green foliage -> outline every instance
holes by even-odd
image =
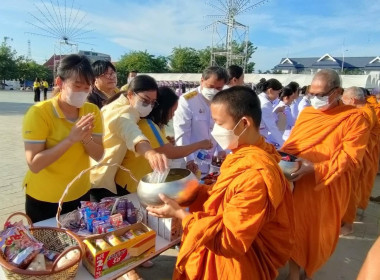
[[[171,72],[178,73],[198,73],[200,69],[200,58],[198,52],[193,48],[186,47],[184,48],[178,47],[174,47],[171,55],[169,58],[171,70]]]
[[[118,76],[118,84],[122,85],[126,84],[127,80],[128,73],[133,70],[137,70],[138,72],[147,73],[164,73],[168,72],[167,62],[167,58],[162,56],[155,57],[155,56],[150,54],[146,51],[132,51],[127,54],[123,55],[116,65]]]
[[[53,80],[53,74],[51,70],[44,66],[36,63],[35,61],[29,59],[22,56],[21,56],[17,59],[17,63],[16,61],[18,71],[17,74],[17,78],[21,81],[30,80],[34,81],[37,76],[41,79],[45,79],[50,82],[54,81]]]
[[[10,80],[18,78],[17,77],[17,73],[16,56],[16,51],[12,50],[11,47],[6,44],[6,42],[3,42],[0,46],[0,81]]]

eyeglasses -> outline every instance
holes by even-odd
[[[103,76],[109,79],[115,78],[117,75],[115,71],[111,71],[113,72],[106,72],[100,75],[101,76]]]
[[[328,91],[329,92],[323,93],[319,93],[315,94],[311,93],[308,91],[307,90],[307,95],[310,97],[316,96],[323,97],[328,96],[336,89],[340,87],[333,87],[333,88]],[[309,91],[309,88],[308,89]]]
[[[139,93],[134,92],[142,102],[142,105],[145,107],[149,106],[149,105],[153,107],[155,107],[159,105],[159,103],[155,100],[151,100],[143,97],[138,94]]]

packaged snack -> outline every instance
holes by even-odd
[[[120,198],[116,207],[116,212],[121,214],[124,221],[127,217],[127,213],[128,203],[129,203],[128,199],[124,198]]]
[[[101,239],[96,239],[95,242],[96,247],[97,247],[102,250],[103,250],[107,249],[111,247],[105,240]]]
[[[132,233],[131,229],[130,231],[128,231],[121,236],[126,240],[129,240],[135,238],[136,236]]]
[[[133,224],[137,222],[137,219],[136,210],[132,202],[130,201],[128,201],[127,215],[126,220],[131,224]]]
[[[41,252],[47,259],[51,261],[55,261],[59,255],[59,253],[54,251],[43,248]]]
[[[110,245],[115,246],[116,246],[122,243],[123,241],[113,234],[112,234],[105,236],[105,239]]]
[[[30,233],[23,225],[17,225],[17,226],[9,228],[5,230],[0,233],[0,245],[1,251],[6,260],[16,266],[22,268],[26,267],[42,249],[43,244],[36,240]]]
[[[66,267],[70,264],[79,260],[80,256],[80,251],[77,249],[75,249],[68,252],[61,258],[59,260],[57,264],[57,268],[60,269],[64,267]]]
[[[120,213],[116,213],[118,214],[111,215],[109,221],[110,219],[110,224],[114,226],[116,228],[121,226],[123,222],[123,218],[121,214]]]
[[[93,243],[86,239],[83,242],[88,248],[90,252],[94,255],[97,255],[95,254],[99,251]]]
[[[36,271],[45,271],[46,269],[45,257],[44,254],[40,253],[41,254],[37,254],[35,258],[33,260],[29,265],[27,268],[27,270]]]

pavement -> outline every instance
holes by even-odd
[[[24,212],[24,204],[25,200],[22,185],[23,178],[27,170],[21,133],[22,122],[23,116],[26,111],[33,103],[33,92],[15,91],[10,91],[0,90],[0,225],[2,225],[10,214],[19,211]],[[354,233],[348,236],[341,237],[337,247],[333,255],[330,259],[314,276],[314,280],[355,280],[369,249],[379,235],[380,231],[379,221],[380,217],[380,204],[370,202],[368,207],[364,213],[359,209],[357,219],[354,226]],[[171,248],[153,260],[154,266],[150,268],[138,268],[137,271],[142,278],[147,280],[154,279],[171,279],[172,272],[174,267],[177,254],[177,250]],[[372,196],[380,196],[380,176],[377,176]],[[287,273],[287,269],[283,267],[280,271],[279,280],[285,280]]]

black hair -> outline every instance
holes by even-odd
[[[137,93],[145,91],[150,91],[154,90],[157,91],[158,87],[156,82],[154,78],[148,75],[138,75],[129,83],[128,88],[126,91],[122,91],[108,99],[106,103],[107,104],[108,104],[119,98],[120,95],[123,94],[125,95],[130,91]]]
[[[359,87],[363,92],[365,97],[366,96],[370,96],[371,95],[368,89],[367,89],[363,87]]]
[[[160,127],[164,126],[162,125],[167,125],[170,120],[169,118],[169,114],[172,107],[177,103],[179,98],[171,88],[167,87],[159,87],[158,89],[157,96],[157,100],[158,104],[151,112],[146,118],[150,119],[156,124]]]
[[[243,68],[237,65],[232,65],[228,67],[227,70],[229,78],[228,81],[230,81],[234,78],[239,79],[243,74],[244,73]]]
[[[300,93],[303,95],[306,95],[307,94],[308,86],[303,86],[301,89]]]
[[[299,91],[299,84],[296,82],[293,81],[291,82],[286,86],[289,87],[293,92],[294,94],[298,89]]]
[[[72,54],[65,57],[61,60],[57,69],[57,74],[61,79],[63,81],[72,77],[79,77],[83,78],[88,85],[93,85],[95,78],[90,62],[87,57],[83,55]]]
[[[243,116],[247,116],[252,118],[256,128],[259,128],[261,120],[262,114],[259,98],[258,97],[253,90],[245,86],[235,86],[230,88],[223,90],[217,93],[212,100],[212,104],[225,104],[229,115],[231,115],[235,122],[238,122]]]
[[[268,80],[267,80],[264,78],[263,77],[257,85],[257,87],[261,92],[265,92],[270,88],[272,88],[274,90],[279,90],[283,88],[282,84],[276,79],[272,78]]]
[[[104,60],[96,60],[92,65],[92,67],[95,77],[98,77],[105,73],[108,69],[109,67],[114,71],[116,72],[116,68],[115,67],[110,61]]]
[[[212,75],[215,75],[217,78],[217,80],[224,80],[226,84],[228,81],[228,75],[226,69],[223,68],[218,66],[210,66],[204,70],[202,74],[202,78],[205,80],[209,79]]]
[[[288,86],[287,86],[283,88],[281,94],[280,92],[279,98],[282,102],[285,97],[289,97],[294,94],[294,92],[292,88]]]

